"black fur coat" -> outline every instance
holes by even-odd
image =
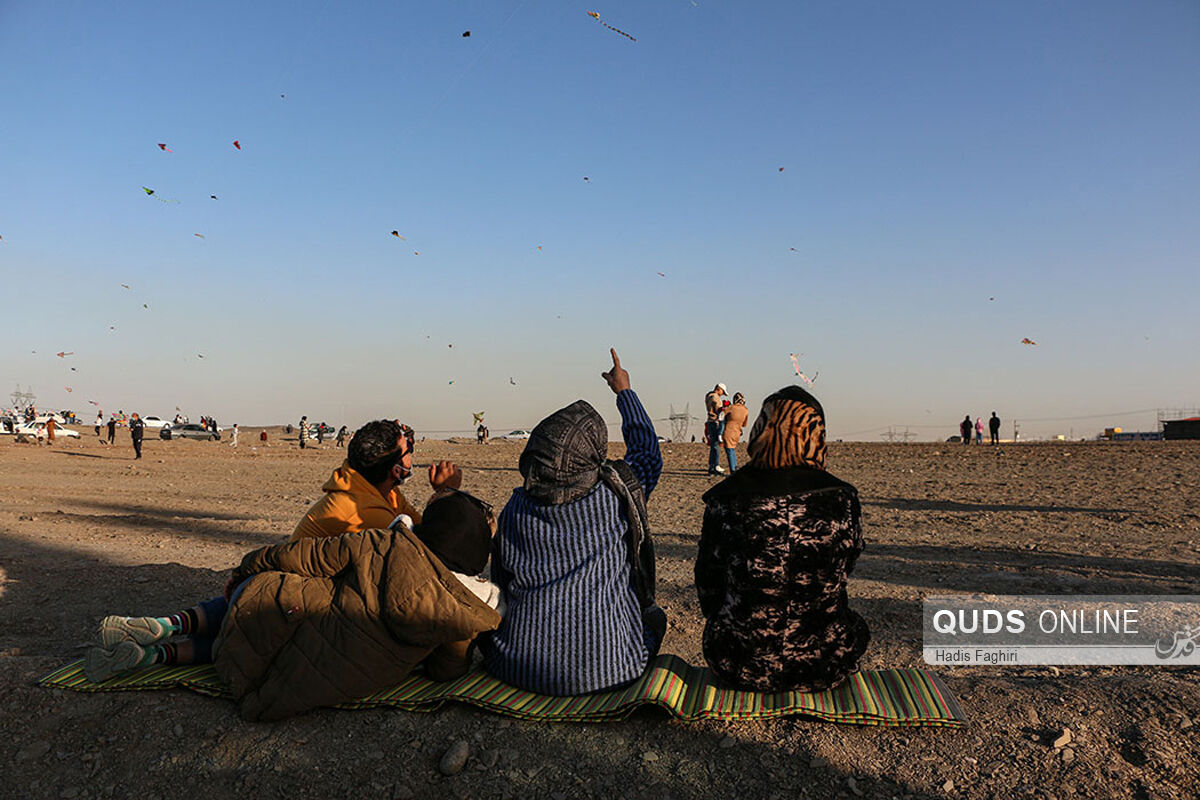
[[[856,488],[820,469],[803,467],[766,470],[747,466],[712,488],[703,497],[706,505],[695,575],[701,610],[707,620],[702,643],[706,661],[721,682],[734,687],[765,691],[818,691],[840,683],[856,666],[870,639],[866,621],[848,608],[845,582],[864,546],[861,529],[861,512]]]

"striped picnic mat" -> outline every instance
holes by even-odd
[[[554,697],[518,690],[477,669],[454,681],[437,683],[415,673],[394,687],[337,707],[348,709],[390,707],[411,711],[433,711],[447,701],[463,702],[513,718],[548,721],[598,721],[622,719],[642,705],[656,705],[682,720],[740,720],[805,715],[832,722],[905,727],[966,725],[965,715],[951,692],[935,673],[915,668],[861,671],[834,689],[815,693],[794,692],[765,693],[725,689],[714,684],[707,669],[690,665],[677,656],[659,655],[639,680],[619,690],[582,696]],[[185,688],[207,695],[228,697],[212,666],[151,667],[95,684],[85,679],[82,659],[65,666],[39,680],[39,685],[88,692]]]

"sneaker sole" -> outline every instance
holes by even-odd
[[[122,642],[131,642],[142,645],[151,644],[167,637],[167,633],[161,625],[151,618],[132,618],[117,616],[110,616],[101,621],[99,632],[101,644],[105,648],[112,648]]]
[[[125,641],[110,649],[93,647],[86,653],[84,661],[84,672],[89,681],[96,682],[101,682],[115,675],[134,669],[142,659],[144,652],[141,647],[132,642]]]

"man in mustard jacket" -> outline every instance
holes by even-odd
[[[421,523],[422,515],[400,490],[400,486],[412,474],[414,434],[411,428],[392,420],[377,420],[366,424],[355,433],[349,444],[346,461],[335,470],[322,488],[326,494],[313,505],[299,522],[291,536],[291,542],[306,538],[335,536],[366,529],[389,527],[398,515],[407,515],[412,521],[408,528]],[[429,480],[434,492],[460,488],[463,474],[452,462],[442,461],[429,467]]]

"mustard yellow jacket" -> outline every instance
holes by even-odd
[[[421,513],[407,499],[398,487],[392,489],[387,499],[359,473],[344,462],[331,476],[321,488],[326,494],[312,506],[297,525],[290,538],[291,542],[307,538],[329,537],[371,528],[383,529],[388,527],[398,514],[408,514],[413,520],[413,525],[420,524],[422,518]]]

